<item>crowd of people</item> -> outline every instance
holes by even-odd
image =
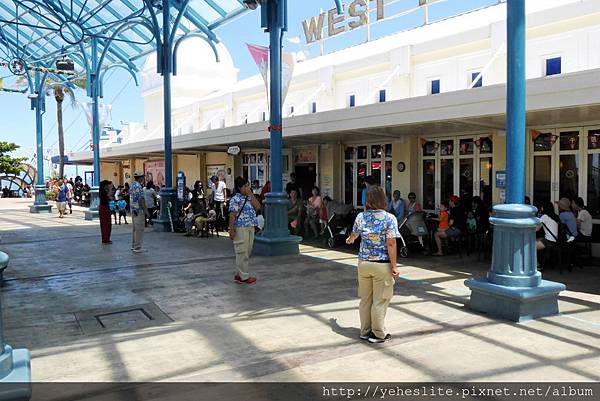
[[[542,268],[541,263],[545,260],[546,253],[558,248],[562,244],[590,244],[592,239],[592,216],[586,208],[584,204],[583,198],[567,194],[558,201],[558,215],[554,206],[550,201],[545,201],[538,205],[538,209],[541,223],[537,228],[537,249],[539,254],[538,262]]]
[[[414,192],[410,192],[405,200],[399,190],[388,193],[376,183],[373,177],[367,176],[362,194],[364,210],[356,215],[346,241],[350,245],[360,238],[360,247],[358,255],[358,293],[360,298],[359,313],[361,324],[360,339],[378,344],[390,338],[385,328],[386,311],[393,294],[394,284],[400,273],[397,266],[397,241],[401,236],[399,229],[408,216],[424,211]],[[227,188],[224,178],[210,177],[207,187],[200,181],[196,181],[191,189],[185,188],[182,209],[182,221],[186,236],[207,236],[210,229],[227,231],[233,244],[236,260],[235,283],[254,284],[257,279],[251,275],[249,263],[255,235],[264,225],[264,202],[271,189],[269,181],[261,188],[257,182],[250,183],[244,177],[236,177],[234,193]],[[159,189],[150,181],[144,183],[144,173],[135,173],[133,183],[115,187],[107,180],[100,182],[100,223],[103,244],[110,244],[112,216],[116,224],[128,224],[127,217],[131,218],[133,229],[131,250],[135,253],[146,252],[142,246],[144,227],[152,224],[160,203]],[[487,234],[490,230],[489,219],[493,211],[480,197],[462,193],[461,197],[454,195],[441,202],[439,209],[428,217],[428,221],[435,224],[431,238],[437,248],[434,255],[445,255],[445,241],[456,237],[469,238]],[[586,209],[582,197],[562,197],[558,203],[558,215],[551,201],[538,204],[540,220],[538,228],[537,250],[543,251],[556,246],[563,235],[566,242],[590,242],[592,232],[592,217]],[[328,196],[322,197],[318,187],[314,185],[309,194],[305,194],[292,173],[285,189],[289,197],[287,212],[290,234],[318,237],[322,234],[332,212],[343,206]],[[60,217],[72,211],[72,200],[81,200],[86,188],[78,176],[74,181],[66,179],[49,181],[48,188],[55,193]]]

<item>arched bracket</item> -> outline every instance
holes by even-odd
[[[190,38],[196,37],[202,39],[208,43],[211,47],[215,55],[216,62],[220,62],[220,58],[218,52],[218,50],[214,42],[199,32],[191,32],[177,39],[174,46],[173,51],[173,75],[177,75],[177,54],[178,48],[182,42]]]
[[[99,94],[98,92],[99,97],[103,98],[103,84],[104,76],[106,72],[112,69],[119,68],[128,71],[134,80],[136,86],[139,86],[139,84],[137,76],[133,70],[127,66],[123,64],[113,64],[107,68],[102,71],[99,76],[98,80],[99,90]]]
[[[123,31],[131,26],[141,25],[145,27],[154,34],[154,30],[152,26],[148,24],[148,22],[142,19],[136,20],[131,20],[124,23],[117,28],[113,33],[106,43],[103,50],[101,55],[98,61],[97,69],[94,73],[98,74],[102,66],[102,64],[110,46],[115,38]]]

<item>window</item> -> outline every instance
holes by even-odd
[[[561,74],[561,57],[556,57],[552,58],[546,59],[546,76],[555,75]]]
[[[440,92],[440,79],[434,79],[436,80],[431,80],[430,87],[430,94],[439,94]]]
[[[258,180],[260,186],[264,185],[266,181],[266,174],[265,153],[244,153],[242,157],[243,177],[249,180],[251,184],[256,180]]]
[[[421,138],[420,164],[420,179],[422,202],[423,207],[428,210],[432,210],[439,206],[440,202],[448,199],[454,194],[479,195],[491,205],[492,197],[493,162],[492,157],[493,145],[491,136],[461,136],[437,138]]]
[[[588,130],[588,142],[587,191],[587,198],[586,202],[588,211],[592,214],[593,218],[600,218],[600,148],[599,144],[600,136],[600,129]]]
[[[356,102],[355,101],[355,95],[353,94],[348,96],[348,107],[355,107]]]
[[[379,102],[381,103],[386,102],[386,90],[384,89],[379,91]]]
[[[482,75],[473,86],[474,87],[482,87],[482,85],[483,75]],[[481,72],[474,72],[472,73],[471,74],[471,83],[473,83],[477,77],[480,73]]]
[[[292,115],[294,112],[294,106],[290,106],[289,108],[289,112],[288,116]]]
[[[392,189],[392,144],[381,144],[350,146],[345,147],[344,178],[344,201],[348,204],[353,204],[359,207],[363,207],[363,196],[364,180],[366,176],[371,175],[380,186],[385,189],[386,192],[390,197]]]
[[[263,111],[261,114],[262,121],[266,121],[266,111]]]
[[[311,111],[312,113],[316,113],[317,111],[317,104],[316,102],[312,102],[311,107]]]

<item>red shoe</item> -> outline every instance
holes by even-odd
[[[251,277],[251,276],[244,280],[243,281],[239,275],[235,275],[234,280],[236,283],[241,284],[251,284],[255,283],[257,279],[255,277]]]

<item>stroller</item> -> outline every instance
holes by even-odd
[[[334,248],[339,240],[344,240],[350,233],[357,215],[357,211],[350,205],[344,205],[331,212],[324,230],[326,235],[326,243],[329,248]]]
[[[404,258],[408,257],[408,246],[419,244],[420,248],[426,249],[424,237],[428,236],[428,230],[424,218],[424,212],[412,212],[406,215],[399,225],[400,236],[399,240],[402,245],[399,249],[399,256]]]

